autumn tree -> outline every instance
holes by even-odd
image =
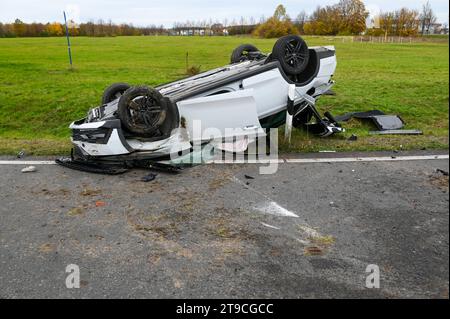
[[[298,34],[298,30],[294,25],[288,15],[284,6],[280,4],[277,7],[272,17],[271,17],[257,27],[253,33],[255,35],[259,37],[268,38],[277,38],[285,35],[294,34]]]
[[[419,27],[419,14],[416,10],[412,10],[407,8],[403,8],[398,10],[390,12],[385,12],[380,14],[377,18],[378,25],[378,29],[382,35],[386,37],[391,36],[404,36],[408,37],[417,35]],[[368,33],[372,35],[379,35],[376,28],[368,31]]]
[[[417,35],[419,26],[419,11],[413,10],[407,8],[403,8],[396,11],[395,14],[394,27],[395,29],[394,34],[398,36],[413,36]]]
[[[340,14],[336,6],[330,6],[322,7],[318,6],[311,16],[309,22],[304,25],[305,34],[324,35],[336,35],[340,32],[341,22]]]
[[[275,10],[274,15],[273,13],[273,18],[277,20],[283,20],[287,18],[288,18],[288,16],[285,7],[281,4],[279,4]]]
[[[395,12],[387,12],[385,13],[380,13],[379,17],[378,18],[379,28],[382,32],[385,37],[394,33],[394,29],[395,17]]]
[[[364,3],[360,0],[340,0],[338,4],[322,7],[319,6],[313,13],[310,18],[308,23],[305,24],[304,28],[305,34],[328,35],[346,34],[353,35],[361,34],[366,28],[366,20],[369,14],[366,10]]]
[[[58,22],[55,22],[47,24],[46,30],[49,36],[60,36],[64,34],[63,30],[63,26],[59,23]]]
[[[13,26],[15,35],[19,37],[21,37],[25,36],[26,30],[26,26],[20,19],[16,19]]]
[[[344,34],[361,34],[366,28],[366,19],[368,18],[369,14],[365,7],[364,3],[360,0],[341,0],[337,5],[337,11],[340,16],[340,22],[339,33]]]

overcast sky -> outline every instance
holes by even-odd
[[[171,27],[175,21],[198,20],[207,20],[211,19],[222,21],[227,18],[229,24],[234,18],[238,21],[241,16],[248,18],[253,16],[257,21],[262,16],[271,16],[278,2],[284,4],[290,16],[294,17],[303,10],[310,14],[317,5],[337,4],[338,0],[255,0],[214,0],[206,1],[192,0],[188,1],[174,0],[162,0],[158,1],[146,0],[0,0],[0,22],[11,22],[18,18],[26,22],[33,22],[62,21],[62,10],[69,11],[69,16],[77,22],[83,22],[100,19],[107,20],[111,19],[115,23],[127,22],[140,26],[145,26],[153,24]],[[420,10],[425,0],[365,0],[366,7],[372,14],[377,14],[381,10],[386,11],[396,9],[404,6]],[[440,22],[448,22],[448,0],[429,0]]]

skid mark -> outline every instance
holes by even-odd
[[[282,229],[281,228],[274,226],[261,222],[262,225],[266,227],[278,230]]]

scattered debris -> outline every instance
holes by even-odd
[[[445,176],[449,176],[449,172],[443,170],[438,168],[437,170],[436,168],[436,172],[439,173],[440,173]]]
[[[261,222],[262,225],[266,227],[278,230],[280,230],[280,228],[275,226],[274,226]]]
[[[45,243],[43,244],[39,247],[39,251],[43,253],[48,253],[52,252],[55,248],[55,245],[50,243]]]
[[[449,174],[448,172],[441,169],[437,169],[429,176],[430,180],[430,183],[435,186],[439,188],[443,191],[448,191],[449,185]]]
[[[29,166],[24,168],[20,171],[23,173],[34,172],[38,171],[37,170],[35,166]]]
[[[356,141],[358,139],[357,135],[353,134],[347,139],[350,141]]]
[[[359,112],[351,112],[340,116],[336,116],[335,118],[337,122],[347,121],[352,118],[373,120],[371,121],[377,126],[379,130],[391,130],[400,129],[404,126],[404,122],[399,116],[395,115],[387,115],[383,112],[378,110],[371,110],[373,111]]]
[[[96,201],[95,204],[96,207],[101,207],[106,206],[106,203],[103,201]]]
[[[83,208],[79,207],[76,207],[69,210],[68,215],[71,216],[76,216],[84,214],[84,212]]]
[[[309,246],[305,248],[305,255],[312,256],[324,255],[323,254],[323,250],[320,248],[316,246]]]
[[[148,182],[152,181],[156,178],[157,174],[153,173],[150,173],[140,179],[144,182]]]
[[[373,111],[359,112],[351,112],[340,116],[336,116],[335,118],[337,122],[345,122],[353,118],[364,120],[371,120],[375,124],[378,129],[377,131],[370,131],[369,134],[374,135],[421,135],[424,133],[422,131],[415,129],[403,130],[405,123],[402,118],[397,115],[387,115],[383,112],[378,110],[371,110]],[[355,140],[358,138],[352,135],[348,140]]]
[[[245,175],[243,176],[247,179],[254,179],[254,177],[249,175]]]
[[[24,157],[26,154],[24,150],[21,150],[19,153],[18,151],[17,158],[19,158],[19,159]]]
[[[87,188],[83,189],[80,193],[81,196],[92,196],[99,195],[101,192],[101,190],[97,189],[92,189]]]

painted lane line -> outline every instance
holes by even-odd
[[[449,159],[449,155],[428,155],[424,156],[409,156],[387,157],[360,157],[338,158],[314,158],[292,159],[286,159],[285,162],[289,164],[290,163],[328,163],[351,162],[368,162],[399,161],[403,161],[426,160],[430,160]]]
[[[330,158],[312,158],[290,159],[266,160],[258,161],[259,160],[241,161],[215,160],[210,163],[217,164],[237,164],[241,163],[250,164],[257,164],[280,163],[278,164],[287,163],[291,164],[294,163],[328,163],[335,162],[333,163],[346,162],[362,162],[403,161],[426,160],[432,160],[449,159],[449,155],[424,155],[422,156],[408,156],[386,157],[364,157]],[[53,161],[37,160],[30,160],[26,161],[20,160],[0,160],[0,165],[52,165],[57,164]]]
[[[26,161],[14,160],[1,160],[0,163],[0,165],[52,165],[57,163],[54,161],[33,160]]]
[[[247,160],[241,159],[233,160],[229,159],[231,160],[214,160],[209,163],[218,164],[280,164],[285,163],[285,159],[273,159],[267,160],[261,159],[263,160],[253,159]]]

